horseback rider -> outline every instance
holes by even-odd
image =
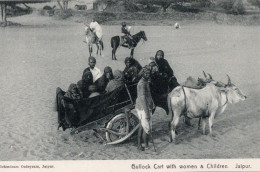
[[[127,43],[129,49],[130,48],[131,48],[132,43],[132,39],[133,39],[130,33],[130,31],[126,26],[126,22],[122,22],[121,32],[123,35],[123,40],[122,45],[126,43]]]
[[[93,33],[95,33],[98,39],[98,41],[101,41],[102,39],[102,35],[103,37],[102,33],[102,29],[98,22],[97,23],[96,19],[93,18],[91,23],[90,24],[90,29],[91,29]]]

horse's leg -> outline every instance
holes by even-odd
[[[112,53],[112,60],[114,60],[114,43],[113,39],[111,39],[111,43]]]
[[[92,55],[93,50],[93,46],[91,44],[90,51],[91,51],[90,56]]]
[[[117,46],[114,52],[114,60],[117,60],[116,55]]]
[[[101,55],[101,50],[99,42],[97,45],[98,49],[99,55]]]
[[[113,53],[114,55],[113,51],[114,53],[114,51],[112,48],[112,60],[114,60],[113,56],[114,57]]]
[[[135,49],[131,49],[130,57],[133,58],[134,50]]]
[[[97,44],[99,48],[99,54],[101,57],[102,53],[101,54],[102,49],[101,40],[99,40]]]
[[[102,56],[102,48],[101,41],[99,44],[99,48],[100,56]]]
[[[98,55],[99,47],[98,43],[96,43],[97,50],[96,54]]]
[[[116,57],[115,52],[116,54],[117,47],[118,46],[114,45],[112,51],[112,60],[117,60]]]
[[[91,51],[91,47],[92,46],[88,45],[89,49],[89,54],[91,57],[92,49]]]
[[[100,56],[102,56],[102,46],[103,45],[99,44],[99,48]]]
[[[114,60],[114,55],[115,51],[114,53],[114,47],[112,47],[112,60]]]

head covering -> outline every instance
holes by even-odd
[[[156,60],[155,62],[155,57],[150,57],[148,60],[148,64],[151,65],[149,64],[153,64],[157,65]]]
[[[71,99],[76,100],[80,99],[80,95],[77,89],[77,85],[73,83],[71,84],[70,85],[67,92],[66,92],[64,96],[65,96]]]
[[[164,59],[164,52],[162,50],[158,50],[156,53],[155,58],[155,60],[159,60],[157,58],[158,53],[161,52]]]
[[[123,72],[119,70],[115,70],[114,73],[114,79],[116,80],[120,80],[121,82],[124,78]]]
[[[92,83],[93,81],[93,77],[92,73],[88,70],[87,70],[83,73],[82,77],[82,81],[84,81],[86,83]]]
[[[75,89],[76,87],[77,89],[77,85],[73,83],[72,82],[68,88],[68,91],[71,91]]]
[[[126,22],[122,22],[122,26],[125,27],[126,26]]]
[[[88,61],[92,60],[96,62],[96,58],[92,56],[90,56],[88,60]]]
[[[130,57],[126,57],[125,59],[125,63],[130,62],[128,63],[132,64],[134,63],[134,59]]]
[[[112,68],[108,66],[107,65],[104,69],[104,73],[107,73],[112,72]]]
[[[151,67],[149,65],[145,65],[147,66],[143,67],[143,74],[146,73],[150,73],[151,71]]]

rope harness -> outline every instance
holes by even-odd
[[[227,94],[225,94],[226,96],[226,101],[224,105],[222,106],[224,106],[228,103],[228,99]]]

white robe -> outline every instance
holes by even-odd
[[[102,39],[103,34],[102,33],[102,29],[100,25],[96,22],[91,22],[90,25],[90,27],[100,40]]]

